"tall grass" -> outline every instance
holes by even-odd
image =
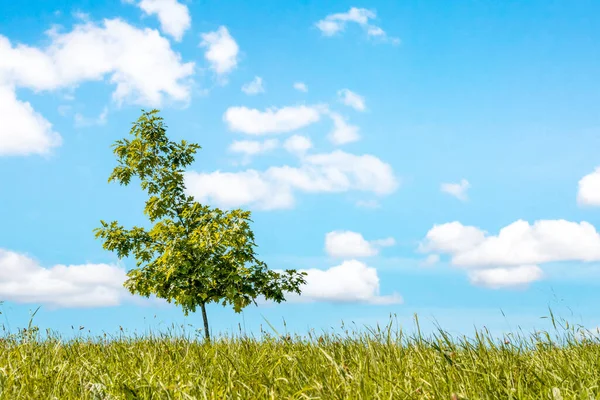
[[[408,336],[400,329],[392,331],[392,321],[383,329],[378,326],[367,333],[338,335],[282,336],[263,332],[260,339],[243,335],[236,337],[219,337],[209,343],[192,336],[167,334],[129,337],[121,333],[117,337],[77,338],[66,342],[47,330],[44,339],[38,328],[32,325],[16,334],[6,335],[0,339],[0,398],[5,399],[472,399],[600,399],[600,336],[596,333],[558,321],[551,315],[555,333],[512,334],[500,339],[492,337],[487,330],[476,330],[473,338],[452,337],[442,329],[427,338],[419,332]]]

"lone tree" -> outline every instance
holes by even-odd
[[[131,293],[147,297],[152,294],[181,306],[186,316],[201,306],[206,340],[210,341],[206,304],[213,302],[232,305],[237,314],[260,295],[279,303],[285,300],[283,292],[300,292],[300,285],[306,283],[303,274],[290,269],[281,274],[267,269],[266,264],[256,258],[254,235],[250,227],[250,212],[237,209],[226,211],[200,204],[184,193],[184,168],[191,164],[200,145],[185,142],[175,143],[167,139],[165,126],[156,109],[141,115],[130,131],[131,138],[116,141],[113,147],[118,163],[108,180],[128,186],[133,176],[140,179],[142,188],[150,196],[145,204],[144,213],[154,225],[150,230],[135,226],[129,231],[115,221],[108,223],[101,220],[102,227],[94,230],[96,238],[103,238],[103,249],[116,252],[119,258],[127,257],[131,254],[137,259],[137,268],[130,270],[124,285]]]

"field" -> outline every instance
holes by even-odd
[[[444,330],[425,338],[418,331],[418,319],[415,315],[417,333],[407,337],[400,329],[392,331],[393,323],[359,334],[346,331],[345,335],[314,335],[311,331],[304,337],[264,333],[260,339],[244,336],[219,337],[209,343],[192,336],[167,334],[130,337],[124,335],[81,338],[65,341],[47,331],[44,338],[34,325],[0,339],[0,398],[5,399],[471,399],[593,399],[600,397],[600,340],[597,333],[553,320],[556,333],[538,332],[527,337],[521,333],[498,340],[485,331],[475,331],[473,338],[451,338]]]

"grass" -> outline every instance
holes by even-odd
[[[520,333],[496,340],[486,330],[476,331],[473,338],[453,338],[442,329],[427,338],[418,333],[409,337],[401,330],[391,331],[392,324],[360,334],[333,335],[281,336],[264,333],[259,340],[245,336],[216,338],[210,343],[190,337],[167,334],[131,338],[121,334],[117,337],[79,338],[65,342],[48,331],[44,339],[37,327],[31,325],[17,334],[6,335],[0,339],[0,399],[316,399],[600,399],[600,339],[597,333],[556,321],[551,313],[555,336],[541,331],[527,336]]]

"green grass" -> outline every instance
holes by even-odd
[[[44,338],[35,326],[0,339],[0,399],[343,399],[600,399],[600,340],[597,334],[570,325],[557,323],[552,316],[556,334],[543,333],[510,335],[502,339],[495,339],[486,331],[476,331],[473,338],[453,338],[441,329],[429,338],[418,333],[409,337],[400,330],[391,331],[392,324],[363,333],[315,336],[312,332],[303,338],[265,334],[259,339],[244,336],[215,338],[211,344],[190,337],[167,334],[131,338],[121,334],[117,337],[80,338],[64,341],[48,332]]]

